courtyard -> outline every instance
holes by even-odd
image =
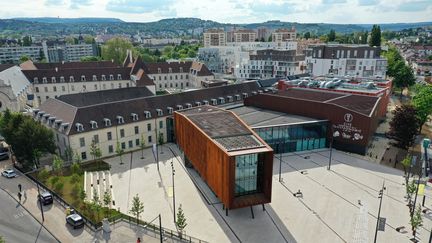
[[[333,156],[331,170],[327,170],[329,149],[316,150],[302,153],[282,154],[281,174],[282,182],[279,182],[280,155],[274,155],[272,203],[265,205],[265,212],[262,205],[228,211],[227,215],[220,202],[194,169],[185,167],[180,152],[175,144],[165,144],[159,152],[159,170],[151,149],[144,149],[144,160],[141,151],[125,154],[122,159],[124,163],[120,165],[120,160],[117,156],[106,160],[111,166],[111,178],[115,200],[114,207],[128,214],[133,196],[138,194],[144,205],[144,212],[141,219],[151,221],[160,213],[164,227],[175,230],[174,215],[171,161],[175,171],[175,197],[176,211],[181,203],[187,221],[186,234],[209,242],[373,242],[379,205],[378,193],[384,183],[385,188],[380,217],[386,218],[385,231],[378,231],[377,242],[408,242],[412,236],[409,221],[409,212],[406,204],[403,171],[377,164],[363,159],[359,156],[333,150]],[[427,242],[432,225],[430,216],[423,213],[423,225],[417,233],[422,242]],[[427,185],[425,208],[432,208],[432,192]],[[293,196],[299,189],[302,193],[302,197]],[[406,227],[399,232],[395,229],[402,226]],[[422,195],[416,202],[421,203]]]

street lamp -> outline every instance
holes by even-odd
[[[279,166],[279,182],[282,182],[281,173],[282,162],[282,158],[281,145],[280,147],[281,143],[279,140],[279,143],[277,145],[277,152],[279,152],[279,163],[280,161]]]
[[[425,176],[428,176],[428,159],[427,148],[429,147],[430,141],[430,140],[426,138],[427,139],[423,139],[423,145],[422,143],[424,150],[424,170]]]
[[[330,149],[329,162],[327,170],[330,170],[331,168],[332,156],[332,152],[333,142],[335,137],[339,137],[340,135],[339,131],[334,131],[333,124],[331,127],[331,134]]]
[[[375,230],[374,243],[376,243],[377,239],[377,235],[380,219],[380,214],[382,202],[383,194],[384,189],[385,191],[384,183],[383,181],[382,189],[379,191],[379,195],[380,201],[378,214],[376,228]]]
[[[173,160],[171,160],[172,177],[173,194],[173,211],[174,223],[176,223],[176,213],[175,196],[175,179],[174,181],[175,170],[173,164]]]

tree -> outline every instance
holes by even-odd
[[[406,184],[408,184],[408,174],[407,176],[408,172],[407,170],[410,166],[411,168],[411,155],[407,154],[405,158],[401,161],[401,165],[402,165],[404,169],[404,173],[406,178]]]
[[[52,131],[36,121],[32,117],[18,113],[11,112],[6,110],[0,119],[0,132],[3,136],[8,144],[12,146],[15,155],[25,169],[33,168],[35,161],[35,155],[34,151],[38,151],[42,154],[47,153],[54,153],[56,148],[54,141],[54,136]]]
[[[79,163],[75,162],[70,166],[72,167],[70,167],[72,174],[80,174],[81,170],[81,168],[79,167],[81,167]]]
[[[136,218],[137,222],[138,225],[139,223],[139,218],[140,214],[144,212],[144,206],[142,202],[141,202],[139,197],[137,193],[136,196],[133,197],[132,202],[132,207],[129,212],[133,214]]]
[[[54,155],[52,166],[54,171],[58,174],[61,174],[61,171],[64,163],[62,159],[57,155]]]
[[[91,204],[92,208],[96,211],[97,216],[99,217],[99,212],[101,205],[100,199],[98,194],[97,193],[96,189],[94,187],[93,192],[93,196]]]
[[[365,31],[362,36],[360,44],[367,44],[368,42],[368,35],[369,35],[368,31]]]
[[[163,154],[162,148],[163,142],[164,144],[164,140],[163,133],[161,132],[159,132],[158,137],[158,143],[161,148],[161,154]]]
[[[83,56],[85,57],[81,57],[80,60],[82,62],[88,62],[101,61],[102,59],[101,57],[97,56]]]
[[[414,143],[415,137],[419,131],[420,121],[417,116],[417,112],[415,108],[411,105],[403,105],[396,108],[393,112],[394,116],[390,122],[390,130],[389,134],[394,137],[394,139],[398,142],[397,146],[404,149],[408,149]]]
[[[371,32],[371,37],[369,41],[369,44],[371,47],[376,46],[381,46],[381,33],[380,26],[378,25],[373,25]]]
[[[421,226],[423,221],[422,216],[422,212],[420,204],[419,204],[413,215],[410,220],[410,225],[412,226],[413,236],[415,239],[417,229]]]
[[[65,148],[65,153],[64,153],[66,161],[68,162],[68,164],[72,162],[73,158],[73,152],[71,147],[69,146],[67,146],[66,150]]]
[[[417,186],[414,180],[411,181],[411,182],[407,184],[407,195],[410,202],[411,205],[411,199],[413,194],[416,192]]]
[[[327,37],[328,42],[332,42],[335,41],[336,37],[336,35],[335,30],[331,29]]]
[[[306,40],[311,38],[311,36],[310,32],[306,32],[304,35],[304,37]]]
[[[48,179],[49,175],[49,173],[47,169],[45,168],[41,170],[38,174],[38,179],[42,181],[43,182],[44,182]]]
[[[179,232],[179,233],[181,239],[182,233],[184,229],[187,225],[185,216],[182,209],[182,205],[180,203],[180,205],[177,212],[176,225]]]
[[[418,119],[419,117],[420,123],[420,128],[419,133],[421,133],[422,127],[426,122],[427,121],[430,114],[432,114],[432,86],[419,85],[417,88],[417,92],[412,101],[413,106],[416,108],[417,114]]]
[[[95,140],[93,139],[90,146],[90,156],[91,154],[93,158],[93,162],[94,161],[98,160],[101,156],[101,152],[100,148],[97,144]]]
[[[24,55],[20,57],[20,63],[26,62],[27,61],[31,59],[27,56],[25,55]]]
[[[141,159],[144,159],[144,150],[146,143],[145,144],[144,134],[142,134],[141,137],[140,146],[142,153]]]
[[[396,72],[393,81],[394,85],[399,88],[401,88],[401,94],[400,94],[402,97],[402,93],[403,89],[407,88],[415,84],[415,77],[412,69],[408,66],[404,64],[402,65],[399,64],[398,72],[397,70]]]
[[[128,40],[120,37],[116,37],[107,41],[105,45],[102,46],[102,55],[101,55],[104,60],[115,60],[113,61],[119,64],[123,63],[124,60],[126,56],[127,50],[133,50],[133,46],[131,42]]]
[[[23,46],[31,46],[32,44],[32,38],[29,36],[24,36],[23,39],[23,43],[22,41]]]
[[[265,42],[265,38],[263,37],[261,37],[260,42]]]
[[[122,157],[122,156],[124,152],[125,151],[121,148],[120,144],[121,143],[117,141],[116,146],[116,151],[115,151],[118,157],[119,155],[120,159],[120,164],[123,164]]]
[[[75,163],[76,163],[80,164],[82,161],[81,157],[76,150],[75,153],[73,157],[75,157],[73,159]]]
[[[108,214],[108,218],[109,217],[111,202],[112,198],[110,193],[109,191],[105,191],[103,197],[103,202],[104,208],[105,206],[108,210],[107,209]]]
[[[80,190],[79,194],[79,198],[83,201],[84,201],[86,197],[86,193],[83,187],[81,187]]]
[[[271,34],[268,38],[268,42],[272,42],[272,36]]]

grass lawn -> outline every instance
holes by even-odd
[[[76,209],[84,216],[90,220],[95,224],[99,223],[104,217],[116,217],[120,214],[117,210],[99,207],[100,208],[94,207],[93,202],[84,202],[82,198],[82,192],[84,185],[84,171],[88,171],[109,170],[109,164],[102,161],[82,164],[80,173],[76,174],[72,174],[70,167],[65,167],[60,173],[52,171],[49,172],[45,180],[40,174],[34,175],[38,180],[42,182],[51,190],[58,194],[63,200]],[[103,199],[100,198],[101,205],[103,205]]]

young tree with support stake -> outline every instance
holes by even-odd
[[[111,198],[111,193],[109,191],[105,191],[103,197],[103,201],[104,207],[108,208],[107,212],[108,218],[110,214],[110,208],[112,197]]]
[[[52,166],[54,171],[58,174],[61,174],[61,171],[64,163],[62,159],[57,155],[54,155]]]
[[[417,229],[421,226],[423,221],[422,217],[422,213],[420,204],[419,204],[413,215],[410,220],[410,224],[412,227],[412,229],[414,240],[416,236],[416,233]]]
[[[163,142],[164,144],[164,140],[163,133],[161,132],[159,132],[158,137],[158,143],[161,148],[161,154],[163,154],[162,148]]]
[[[97,144],[95,140],[93,139],[90,146],[90,154],[91,154],[93,158],[93,162],[94,161],[98,160],[101,156],[101,152],[100,148]]]
[[[121,147],[120,144],[121,143],[117,141],[116,148],[116,152],[115,150],[116,154],[120,157],[120,163],[121,165],[123,164],[122,157],[123,153],[124,155],[124,151]]]
[[[183,231],[184,229],[187,225],[185,216],[182,209],[182,205],[180,204],[179,208],[178,208],[176,224],[177,228],[179,232],[179,237],[182,238]]]
[[[136,218],[137,224],[139,224],[139,217],[144,211],[144,206],[142,202],[141,202],[139,197],[137,193],[133,198],[132,201],[132,207],[129,212],[133,214]]]
[[[146,143],[145,144],[144,134],[142,134],[141,137],[140,146],[142,153],[141,159],[144,159],[144,150]]]

